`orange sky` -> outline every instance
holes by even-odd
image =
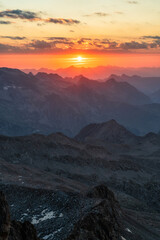
[[[44,55],[38,54],[34,55],[26,54],[28,55],[18,54],[20,55],[10,54],[0,55],[0,67],[7,66],[5,67],[18,68],[35,68],[37,69],[42,67],[47,68],[53,68],[53,69],[69,67],[69,66],[73,65],[77,67],[86,67],[105,66],[109,65],[125,67],[160,67],[160,54],[102,54],[104,55],[96,54],[94,54],[90,55],[82,53],[84,54],[78,53],[80,54],[61,55],[55,54],[57,55],[47,54],[49,55],[43,54]],[[82,56],[82,61],[78,61],[77,57]]]
[[[100,65],[112,65],[130,67],[160,67],[160,63],[159,59],[160,53],[160,16],[159,12],[160,6],[160,0],[137,0],[133,1],[123,0],[83,0],[79,1],[71,0],[29,0],[25,1],[19,0],[0,0],[0,66],[20,68],[39,68],[43,67],[52,68],[64,68],[71,65],[88,67],[92,67]],[[81,61],[76,60],[78,56],[82,57]]]

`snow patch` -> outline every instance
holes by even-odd
[[[46,235],[46,236],[42,238],[45,240],[47,240],[53,237],[55,235],[53,234],[48,234],[50,235]]]
[[[122,240],[126,240],[122,235],[121,238]]]
[[[47,235],[44,237],[42,238],[45,240],[50,240],[51,239],[58,233],[63,229],[61,228],[51,234]]]
[[[18,87],[14,85],[8,86],[10,85],[6,86],[5,87],[4,85],[3,90],[8,90],[9,88],[14,89],[18,88],[19,89],[23,88],[22,87]]]
[[[22,216],[20,220],[21,221],[23,221],[25,217],[29,216],[27,215],[29,214],[26,213],[22,214]]]
[[[56,217],[55,213],[57,212],[50,211],[49,213],[47,209],[46,209],[41,212],[41,216],[34,216],[32,219],[32,224],[37,224],[44,221],[51,219]]]
[[[128,228],[125,229],[125,230],[130,233],[132,233],[132,231]]]

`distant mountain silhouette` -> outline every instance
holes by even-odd
[[[66,68],[54,69],[42,68],[37,70],[35,69],[24,69],[24,72],[29,73],[29,72],[33,72],[35,74],[39,72],[54,73],[56,73],[62,76],[63,77],[71,77],[73,78],[78,75],[84,75],[88,78],[95,79],[93,80],[100,79],[104,79],[108,78],[111,74],[121,75],[125,73],[127,75],[131,75],[129,76],[136,75],[146,77],[159,77],[160,75],[160,68],[148,67],[137,68],[133,68],[127,67],[128,68],[123,67],[113,66],[107,65],[109,66],[100,66],[91,68],[79,67],[71,66]]]
[[[159,103],[160,103],[160,87],[159,89],[155,91],[155,92],[151,94],[151,98],[154,102]]]
[[[114,120],[110,120],[110,121],[104,123],[96,124],[91,124],[83,128],[80,132],[75,138],[76,139],[80,141],[86,142],[90,140],[94,141],[94,140],[98,141],[97,140],[106,142],[111,143],[128,143],[132,141],[136,140],[136,136],[130,132],[125,128]]]
[[[94,81],[87,78],[81,75],[77,77],[76,78],[77,85],[74,85],[74,89],[81,89],[83,92],[83,87],[85,92],[86,87],[87,89],[95,92],[95,95],[98,94],[102,97],[102,96],[105,98],[109,101],[118,102],[122,102],[137,105],[141,105],[151,103],[151,102],[150,98],[136,89],[136,88],[129,84],[125,82],[118,82],[114,79],[112,78],[105,82]]]
[[[92,122],[105,122],[111,119],[115,119],[126,127],[131,131],[137,134],[143,135],[151,131],[156,132],[160,131],[159,123],[160,119],[159,108],[159,104],[153,107],[153,105],[149,97],[144,94],[127,82],[120,82],[112,78],[105,82],[101,82],[89,79],[82,75],[77,76],[73,79],[64,78],[56,74],[38,73],[35,77],[32,73],[26,74],[18,69],[0,68],[0,133],[6,135],[24,135],[34,133],[43,133],[47,134],[54,132],[60,131],[70,136],[76,135],[82,127]]]
[[[160,77],[142,77],[137,75],[130,76],[123,74],[119,76],[119,75],[112,74],[108,79],[113,78],[117,81],[120,82],[127,82],[138,89],[140,91],[144,92],[144,93],[149,95],[156,91],[158,89],[160,89]],[[158,75],[160,76],[160,74]]]

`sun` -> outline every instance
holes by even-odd
[[[81,62],[83,58],[80,56],[78,56],[77,59],[78,62]]]
[[[70,58],[66,58],[66,62],[67,61],[72,65],[81,66],[87,64],[89,58],[87,58],[87,57],[83,55],[78,55],[77,53],[77,55],[73,57],[72,56],[72,55],[68,57]]]

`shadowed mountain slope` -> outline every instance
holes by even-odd
[[[128,143],[131,141],[132,141],[136,140],[136,136],[130,132],[125,128],[114,120],[110,120],[110,121],[104,123],[96,124],[91,124],[82,129],[79,134],[75,137],[75,139],[86,142],[90,140],[98,140],[110,143]]]
[[[63,78],[56,74],[38,73],[35,77],[31,74],[26,74],[21,71],[16,69],[0,68],[0,134],[12,136],[26,135],[36,133],[49,134],[52,132],[62,132],[69,136],[74,136],[79,132],[81,128],[93,122],[105,122],[111,119],[114,119],[124,125],[128,129],[136,134],[143,135],[150,131],[155,132],[159,132],[160,126],[159,127],[160,117],[159,111],[153,111],[151,101],[148,97],[126,82],[119,82],[113,79],[103,82],[95,81],[88,79],[81,75],[73,79],[73,81]]]

